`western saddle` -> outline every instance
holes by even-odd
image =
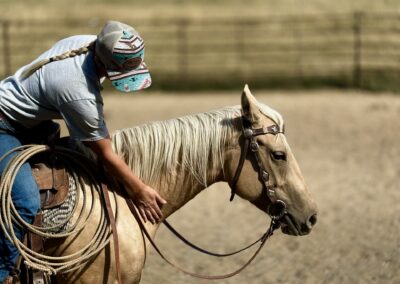
[[[67,197],[69,189],[69,178],[67,170],[60,160],[55,155],[50,152],[46,152],[33,157],[30,161],[32,172],[38,186],[39,190],[41,205],[41,209],[35,217],[34,225],[39,227],[42,226],[42,210],[55,208],[64,203]],[[39,284],[47,282],[43,272],[25,268],[21,258],[17,263],[16,271],[11,274],[4,283],[28,283]],[[25,245],[36,252],[43,254],[45,239],[38,235],[28,232],[24,240]],[[38,144],[46,144],[52,146],[59,143],[60,139],[60,128],[58,124],[53,123],[50,130],[46,136],[41,135],[41,137],[46,137],[44,141],[34,141]]]

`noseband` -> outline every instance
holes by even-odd
[[[276,195],[276,191],[274,187],[268,183],[270,175],[264,166],[259,152],[259,145],[256,140],[256,136],[269,134],[276,135],[280,133],[284,133],[283,128],[282,131],[278,125],[271,125],[271,126],[253,129],[249,120],[242,116],[241,118],[243,130],[244,144],[241,153],[240,160],[233,179],[230,185],[231,189],[231,193],[230,202],[234,199],[236,192],[236,185],[239,179],[249,148],[253,154],[257,164],[260,181],[262,182],[263,188],[271,202],[268,212],[271,218],[278,220],[284,216],[287,212],[286,209],[286,205],[283,201],[278,199]]]

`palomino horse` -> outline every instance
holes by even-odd
[[[113,135],[114,150],[125,159],[130,168],[146,183],[159,191],[168,202],[162,209],[164,216],[168,217],[208,186],[221,180],[232,184],[244,148],[243,119],[250,122],[251,129],[268,129],[275,125],[276,129],[283,129],[284,123],[280,113],[258,102],[246,86],[242,95],[241,106],[227,108],[165,121],[151,123],[119,131]],[[241,171],[234,186],[236,195],[249,201],[268,214],[271,200],[265,192],[265,186],[259,175],[259,163],[254,160],[260,159],[265,171],[269,174],[269,189],[273,189],[276,197],[286,205],[286,211],[292,224],[281,223],[282,232],[291,235],[304,235],[309,233],[316,222],[317,207],[306,186],[298,165],[282,132],[253,136],[259,147],[259,157],[255,159],[249,152],[245,157]],[[137,222],[130,212],[123,196],[116,189],[114,207],[117,217],[117,225],[119,236],[121,270],[123,283],[139,283],[146,256],[146,242]],[[83,268],[70,273],[57,275],[59,283],[116,283],[117,279],[114,264],[113,246],[109,245]],[[100,213],[94,214],[78,236],[69,237],[62,241],[57,241],[56,248],[47,251],[52,255],[67,255],[72,253],[82,244],[88,243],[96,230],[96,226]],[[159,226],[148,222],[144,224],[153,238]]]

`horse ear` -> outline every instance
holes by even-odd
[[[252,94],[247,84],[246,84],[242,93],[241,99],[241,103],[243,114],[247,119],[253,123],[258,122],[260,118],[261,113],[260,113],[258,105],[258,101],[256,99]]]

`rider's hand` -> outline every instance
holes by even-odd
[[[167,202],[152,188],[143,183],[139,178],[134,175],[132,171],[127,165],[124,160],[114,152],[111,146],[111,140],[109,136],[106,138],[94,141],[85,141],[85,144],[89,146],[97,155],[101,160],[108,171],[123,183],[127,192],[138,208],[141,216],[145,222],[149,221],[153,224],[160,222],[163,216],[162,217],[161,206]]]
[[[153,224],[158,223],[162,220],[163,216],[161,210],[162,206],[167,203],[154,189],[144,184],[140,188],[136,188],[133,192],[132,199],[136,205],[142,218],[145,222],[149,221]]]

